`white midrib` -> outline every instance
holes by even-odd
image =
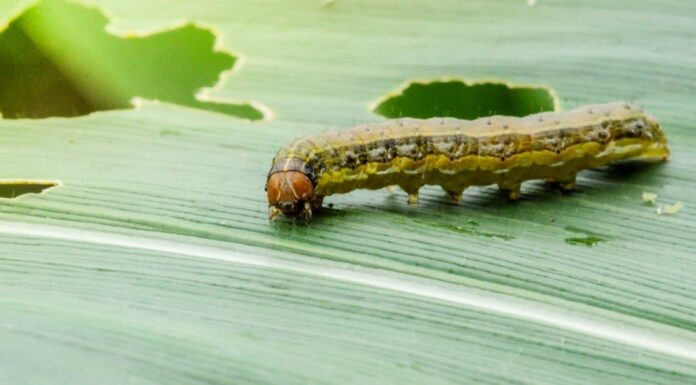
[[[154,251],[193,257],[217,260],[243,265],[277,269],[316,276],[404,293],[493,312],[550,325],[577,332],[653,351],[696,361],[696,334],[683,330],[642,320],[638,326],[600,316],[592,315],[506,295],[390,272],[371,270],[350,265],[337,263],[330,267],[266,257],[256,254],[227,250],[223,248],[190,244],[182,242],[155,239],[146,237],[114,234],[49,225],[23,223],[0,220],[0,234],[37,237]],[[628,316],[622,315],[622,320],[629,320]],[[665,332],[671,329],[674,333]]]

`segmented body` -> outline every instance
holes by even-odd
[[[312,195],[307,200],[314,207],[320,206],[324,196],[360,189],[377,189],[397,184],[409,194],[409,203],[416,203],[418,189],[424,185],[439,185],[456,200],[468,186],[496,184],[513,199],[518,198],[521,184],[524,180],[543,179],[556,182],[565,188],[572,188],[578,171],[630,158],[641,158],[649,160],[666,160],[669,155],[665,136],[658,122],[639,108],[626,103],[612,103],[588,106],[566,112],[543,113],[521,117],[493,116],[469,121],[450,118],[413,119],[407,118],[357,126],[348,130],[324,133],[305,137],[280,150],[274,159],[269,175],[286,171],[299,171],[310,179],[314,187]]]

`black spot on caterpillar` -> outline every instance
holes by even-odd
[[[669,156],[666,139],[658,121],[635,106],[625,103],[611,103],[584,107],[566,112],[548,112],[521,117],[495,116],[471,120],[444,118],[391,120],[376,124],[357,126],[345,131],[324,133],[300,139],[281,149],[274,158],[266,186],[271,219],[283,212],[286,216],[311,218],[312,210],[321,207],[324,196],[362,189],[378,189],[396,184],[409,194],[409,204],[417,205],[419,188],[424,185],[440,185],[456,202],[468,186],[496,184],[512,199],[519,199],[521,183],[526,180],[544,179],[566,189],[574,188],[576,174],[581,170],[596,167],[629,158],[637,158],[649,161],[666,160]]]

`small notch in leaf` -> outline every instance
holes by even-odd
[[[55,181],[42,181],[20,180],[0,180],[0,199],[14,199],[27,194],[40,194],[48,190],[60,185],[60,183]]]

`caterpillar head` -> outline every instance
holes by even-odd
[[[282,213],[286,216],[294,218],[301,217],[307,219],[311,218],[311,202],[314,197],[314,187],[309,177],[300,171],[280,171],[270,175],[267,181],[266,188],[269,206],[270,215],[270,219],[273,219]]]

